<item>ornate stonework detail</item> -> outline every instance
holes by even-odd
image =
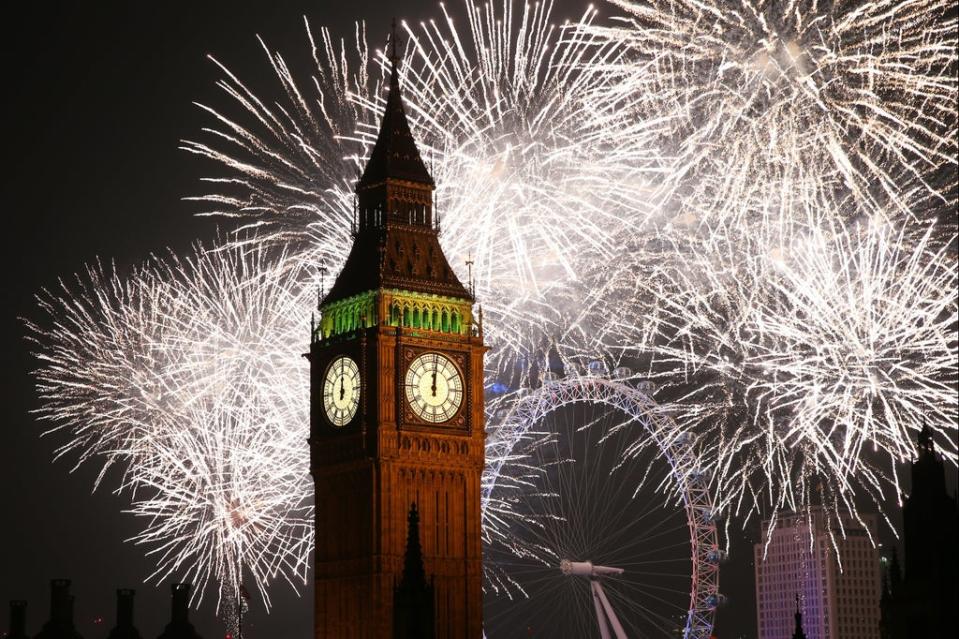
[[[471,452],[468,442],[439,439],[424,435],[410,434],[406,432],[399,437],[399,450],[431,456],[438,453],[447,458],[460,457],[465,458],[469,457]]]

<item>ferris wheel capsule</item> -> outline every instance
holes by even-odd
[[[710,474],[705,469],[699,468],[695,468],[689,472],[688,478],[690,482],[695,484],[702,483],[708,480]]]
[[[695,435],[687,431],[685,431],[680,433],[673,439],[673,443],[678,446],[686,446],[690,444],[695,440]]]
[[[727,597],[722,594],[717,592],[710,595],[706,598],[706,604],[712,608],[715,608],[726,603]]]
[[[577,363],[570,362],[565,365],[565,373],[567,378],[574,378],[583,374],[582,368]]]
[[[639,391],[644,393],[648,395],[655,393],[658,387],[655,383],[649,380],[641,380],[636,383],[636,387]]]
[[[727,558],[728,554],[724,551],[720,549],[716,548],[707,552],[707,560],[714,564],[718,564],[722,562]]]
[[[593,360],[589,362],[588,369],[589,375],[601,376],[609,374],[608,367],[604,361],[600,360]]]
[[[716,511],[708,509],[703,509],[705,510],[698,511],[699,516],[703,522],[711,523],[715,523],[719,517]]]

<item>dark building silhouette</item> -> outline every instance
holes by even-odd
[[[9,629],[7,639],[28,639],[26,632],[26,612],[27,602],[23,600],[11,600],[9,606],[10,610]]]
[[[356,186],[353,246],[340,274],[319,305],[319,322],[313,326],[310,348],[311,409],[310,466],[315,488],[315,638],[389,639],[395,636],[395,601],[414,606],[417,593],[396,584],[404,578],[410,557],[407,534],[410,503],[417,503],[417,544],[424,570],[432,576],[434,631],[440,639],[480,639],[482,635],[482,578],[481,483],[485,452],[482,315],[474,321],[472,292],[458,280],[440,246],[438,218],[434,216],[434,181],[420,156],[407,119],[399,81],[399,61],[394,46],[388,96],[379,134],[366,167]]]
[[[927,425],[918,436],[918,457],[912,464],[912,489],[903,506],[904,528],[905,572],[900,569],[898,558],[894,553],[884,576],[884,590],[881,601],[882,617],[882,634],[884,639],[905,639],[911,637],[947,636],[953,632],[954,624],[952,613],[959,600],[959,553],[956,548],[959,535],[959,510],[956,499],[947,495],[943,460],[935,451],[932,435]]]
[[[402,578],[394,593],[394,639],[433,639],[435,635],[435,605],[433,584],[427,582],[423,562],[419,531],[419,515],[414,501],[409,512],[408,519],[407,545]]]
[[[51,584],[51,607],[50,618],[44,625],[40,633],[36,635],[35,639],[82,639],[80,634],[74,628],[74,598],[70,593],[70,587],[71,581],[67,579],[52,579]]]
[[[117,597],[117,620],[116,625],[109,635],[108,639],[141,639],[141,635],[133,624],[133,612],[135,591],[131,589],[119,589],[116,591]]]
[[[799,596],[796,594],[796,611],[794,616],[795,618],[795,628],[792,639],[807,639],[802,624],[802,615],[800,607]]]
[[[158,639],[202,639],[189,621],[189,602],[191,585],[187,583],[176,583],[171,586],[172,595],[171,600],[171,620]]]

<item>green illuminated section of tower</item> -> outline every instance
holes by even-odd
[[[386,290],[380,289],[363,293],[327,304],[322,307],[320,320],[314,330],[313,341],[321,341],[350,335],[359,330],[380,326],[388,326],[415,329],[431,332],[465,335],[472,323],[472,302],[461,298],[393,289]]]

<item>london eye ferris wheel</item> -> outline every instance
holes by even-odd
[[[599,603],[594,611],[591,580],[576,579],[572,570],[559,571],[561,562],[589,562],[622,568],[621,574],[603,574],[606,595],[627,636],[705,638],[711,635],[716,608],[723,598],[719,591],[719,564],[723,558],[706,472],[699,457],[696,439],[684,430],[651,397],[650,388],[623,366],[609,373],[602,362],[592,362],[584,371],[570,365],[565,376],[547,372],[538,388],[513,393],[494,405],[488,429],[488,458],[499,461],[490,465],[484,477],[484,523],[487,602],[486,636],[597,636]],[[600,621],[601,636],[608,637]]]

